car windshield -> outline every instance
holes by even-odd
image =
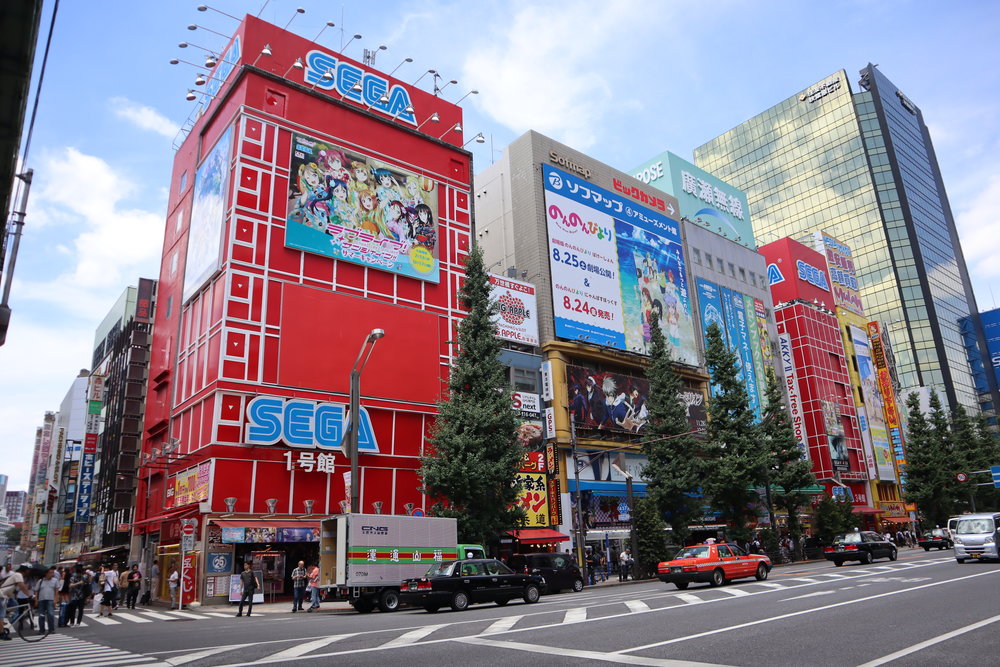
[[[834,544],[858,544],[862,542],[862,537],[860,533],[847,533],[849,534],[839,535],[834,539]]]
[[[710,547],[704,546],[699,547],[692,547],[680,550],[675,556],[673,560],[701,558],[707,558],[710,554]]]
[[[441,561],[443,562],[436,563],[428,568],[424,575],[426,578],[439,577],[448,577],[452,576],[457,561]]]
[[[926,533],[925,536],[930,537],[945,537],[946,535],[945,530],[937,528]]]
[[[962,519],[957,522],[956,533],[961,534],[983,534],[993,532],[995,528],[993,520],[988,518],[980,518],[976,519]]]

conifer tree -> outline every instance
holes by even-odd
[[[421,474],[425,493],[435,502],[432,511],[437,516],[458,518],[459,539],[465,542],[496,543],[501,532],[515,528],[523,522],[524,510],[516,504],[520,491],[515,478],[525,451],[515,437],[518,421],[513,411],[507,374],[499,359],[501,348],[493,318],[497,305],[490,297],[490,285],[479,246],[474,246],[467,259],[465,280],[459,294],[460,302],[468,313],[458,326],[458,351],[449,377],[447,394],[438,403],[439,413],[429,440],[432,451],[423,457]]]
[[[719,327],[713,323],[707,328],[706,366],[718,391],[710,402],[703,489],[723,519],[733,525],[732,536],[740,542],[746,541],[750,533],[746,525],[751,516],[750,506],[760,499],[756,488],[764,485],[771,461],[768,448],[759,436],[759,432],[754,423],[754,414],[750,407],[744,383],[738,379],[737,357],[727,348]]]
[[[762,441],[767,445],[771,459],[769,481],[772,486],[771,497],[774,504],[788,513],[788,528],[791,535],[797,538],[801,533],[801,523],[798,510],[809,501],[809,495],[802,490],[815,484],[815,477],[811,471],[812,466],[796,440],[789,414],[783,402],[783,396],[773,369],[768,367],[766,371],[766,408],[759,427]]]
[[[654,317],[650,322],[651,334],[650,363],[647,371],[650,387],[650,394],[647,401],[649,416],[643,431],[642,449],[649,461],[643,473],[650,498],[662,516],[668,519],[677,541],[683,545],[690,533],[688,525],[700,512],[700,503],[696,497],[700,481],[700,461],[698,455],[699,444],[691,435],[685,407],[678,398],[683,384],[674,369],[670,351],[657,321]]]
[[[852,511],[852,504],[848,502],[839,502],[827,494],[823,498],[817,506],[815,514],[816,520],[816,536],[822,544],[831,544],[837,534],[852,532],[857,526],[857,520]]]
[[[952,464],[948,445],[949,437],[947,419],[943,413],[940,401],[936,393],[932,391],[929,404],[931,412],[927,416],[921,411],[918,395],[914,392],[909,395],[906,402],[908,413],[908,435],[906,443],[905,500],[917,504],[920,513],[924,516],[926,526],[945,525],[953,510],[951,474]]]
[[[656,567],[659,562],[666,559],[667,552],[665,534],[665,523],[656,502],[650,497],[636,499],[633,511],[633,521],[632,525],[637,534],[637,554],[634,555],[637,565],[634,571],[636,579],[645,577],[649,572],[655,572]]]

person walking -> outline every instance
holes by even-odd
[[[176,609],[178,602],[178,598],[179,574],[175,566],[168,578],[168,583],[170,598],[170,609]]]
[[[60,580],[55,576],[56,572],[54,567],[49,567],[43,577],[36,583],[36,597],[38,604],[39,634],[47,634],[46,626],[52,634],[56,631],[56,617],[54,609],[55,602],[60,588]]]
[[[97,572],[89,571],[91,581],[92,613],[96,615],[99,611],[100,603],[103,597],[103,588],[105,580],[104,567],[100,565]]]
[[[127,574],[127,579],[126,608],[134,610],[141,587],[142,576],[137,563],[133,563],[131,569]]]
[[[154,560],[151,568],[150,577],[150,600],[155,601],[159,599],[160,583],[160,569],[158,560]]]
[[[0,583],[0,600],[3,604],[6,614],[10,616],[15,613],[13,609],[20,605],[28,604],[35,595],[25,579],[30,569],[26,564],[21,564],[15,572],[10,572]],[[10,633],[6,623],[2,623],[2,633],[0,633],[0,640],[11,640]],[[20,622],[20,625],[24,623],[23,617]]]
[[[243,616],[243,608],[245,601],[248,605],[246,617],[251,616],[252,612],[254,594],[261,585],[255,574],[251,570],[251,566],[249,562],[244,562],[244,570],[240,575],[242,586],[242,593],[238,612],[235,616],[239,617]]]
[[[70,598],[69,583],[71,568],[60,568],[56,571],[59,576],[60,586],[58,596],[58,627],[65,627],[67,623],[66,619],[67,615]]]
[[[120,571],[118,563],[112,563],[112,570],[114,571],[117,584],[117,588],[113,608],[117,610],[119,603],[123,603],[127,601],[128,582],[127,577],[128,569],[124,572]]]
[[[117,566],[115,565],[109,569],[104,567],[103,578],[103,582],[101,586],[101,592],[102,598],[100,602],[100,611],[99,616],[104,616],[106,609],[107,617],[113,616],[113,610],[117,605],[118,579]]]
[[[307,612],[311,612],[315,609],[320,608],[320,591],[319,586],[320,570],[318,565],[314,564],[309,571],[309,577],[308,584],[310,591],[310,606],[307,610]]]
[[[67,607],[66,620],[67,627],[79,626],[82,622],[84,613],[85,602],[90,592],[91,581],[80,565],[77,565],[74,570],[69,576],[69,592],[70,600]]]
[[[291,575],[293,586],[293,606],[292,613],[302,610],[303,599],[309,578],[304,561],[300,560],[296,568],[292,571]]]
[[[623,582],[628,580],[628,575],[631,558],[628,548],[620,552],[619,561],[619,581]]]

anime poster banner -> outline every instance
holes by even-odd
[[[534,285],[498,275],[488,274],[491,285],[491,298],[496,301],[498,309],[493,318],[497,328],[497,337],[516,343],[535,346],[539,345],[536,290]]]
[[[856,406],[857,417],[863,448],[866,471],[869,479],[877,479],[878,474],[871,435],[870,426],[864,406]]]
[[[751,344],[750,317],[745,309],[744,300],[744,295],[734,290],[732,294],[732,308],[737,327],[736,332],[738,339],[737,353],[741,358],[745,383],[750,407],[759,419],[761,415],[758,387],[758,378],[756,374]]]
[[[318,542],[320,530],[318,527],[279,527],[277,530],[277,542]]]
[[[761,338],[759,334],[758,321],[755,308],[754,298],[744,293],[743,297],[747,328],[747,336],[752,356],[753,366],[757,383],[759,414],[765,408],[767,403],[766,396],[767,384]]]
[[[559,337],[648,354],[650,322],[655,317],[672,349],[674,358],[683,363],[697,365],[695,337],[682,249],[677,223],[662,215],[561,170],[543,164],[545,200],[556,333]]]
[[[436,283],[439,282],[437,244],[438,194],[433,180],[353,151],[303,135],[293,134],[285,246]]]
[[[183,300],[187,301],[219,269],[222,247],[222,233],[225,221],[233,130],[231,126],[221,137],[196,172],[192,200],[183,286]]]
[[[648,418],[647,399],[649,392],[649,380],[610,372],[600,372],[586,367],[566,365],[570,412],[579,428],[641,433]]]
[[[696,286],[700,308],[700,315],[704,342],[703,346],[707,350],[708,344],[707,331],[713,323],[718,327],[723,336],[724,340],[728,340],[726,332],[726,325],[719,288],[716,284],[700,278],[696,278]],[[710,386],[711,395],[715,396],[717,392],[717,387],[713,382]]]
[[[741,351],[741,342],[738,323],[733,290],[721,285],[719,290],[722,303],[727,335],[728,347],[737,357],[737,377],[738,381],[744,382],[747,369]],[[739,310],[742,310],[742,299],[739,299]]]
[[[862,397],[865,404],[878,478],[887,481],[895,481],[895,472],[885,419],[885,404],[878,383],[878,373],[873,358],[867,333],[858,327],[850,326],[849,331],[855,353]]]
[[[522,473],[515,474],[517,481],[521,488],[521,494],[517,502],[525,509],[527,516],[525,527],[544,527],[549,525],[548,492],[546,474]]]
[[[821,404],[823,419],[828,440],[830,456],[834,470],[843,471],[849,470],[849,459],[844,431],[841,419],[841,407],[838,402],[822,399]]]

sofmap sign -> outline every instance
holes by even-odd
[[[311,50],[306,57],[304,79],[306,83],[323,90],[336,90],[340,97],[349,99],[395,119],[401,120],[412,125],[416,125],[416,119],[408,92],[399,84],[390,85],[386,78],[348,62],[339,60],[333,55],[317,50]],[[328,72],[330,78],[323,78]]]
[[[348,405],[318,402],[300,399],[287,399],[271,396],[258,396],[251,400],[247,407],[246,443],[253,445],[273,445],[281,442],[294,448],[335,450],[341,447],[349,421]],[[361,407],[358,434],[359,453],[378,453],[379,449],[367,410]]]

